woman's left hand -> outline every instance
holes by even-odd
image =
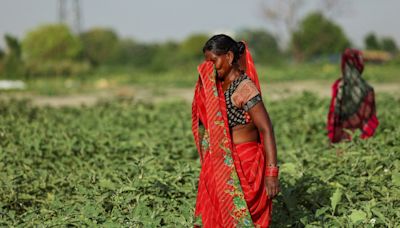
[[[268,176],[266,178],[266,185],[267,191],[269,198],[273,198],[278,194],[280,190],[278,177]]]

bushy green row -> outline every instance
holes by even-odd
[[[322,227],[400,227],[400,131],[398,127],[400,122],[400,101],[383,95],[378,97],[377,108],[380,125],[374,137],[368,140],[360,140],[356,132],[354,142],[329,146],[326,134],[326,120],[328,108],[328,101],[319,99],[311,94],[305,94],[300,98],[295,98],[279,103],[271,103],[270,108],[276,130],[281,164],[281,177],[282,193],[277,198],[273,218],[275,227],[295,226]]]
[[[193,145],[187,106],[181,103],[165,104],[156,106],[121,102],[100,104],[94,107],[57,109],[49,108],[34,108],[25,103],[12,102],[0,104],[0,189],[0,226],[18,225],[27,226],[43,225],[47,226],[74,225],[78,226],[99,224],[125,226],[148,225],[160,225],[183,226],[191,223],[199,165],[196,159],[197,153]]]
[[[198,175],[200,166],[190,130],[190,105],[180,102],[153,104],[137,104],[126,100],[103,103],[90,107],[56,109],[32,107],[29,103],[12,101],[0,103],[0,226],[59,226],[66,225],[79,226],[88,225],[146,227],[168,226],[173,227],[191,227]],[[400,218],[400,131],[398,127],[400,116],[400,101],[384,96],[378,98],[378,116],[381,122],[376,137],[366,141],[357,140],[333,147],[328,146],[325,127],[328,100],[322,100],[311,94],[305,94],[300,97],[270,103],[266,103],[275,127],[281,167],[281,180],[282,192],[274,203],[273,223],[275,227],[309,226],[348,227],[398,227]]]

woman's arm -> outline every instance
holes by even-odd
[[[269,117],[268,113],[263,103],[264,102],[259,102],[247,111],[249,113],[252,119],[254,124],[263,137],[264,146],[266,154],[266,162],[267,168],[270,166],[277,167],[277,152],[274,133],[272,124]],[[279,190],[279,186],[278,177],[266,176],[266,182],[268,194],[270,198],[274,197],[278,194]]]

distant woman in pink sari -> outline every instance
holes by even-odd
[[[353,132],[357,129],[361,129],[361,138],[364,139],[368,138],[374,135],[376,129],[379,124],[376,114],[374,90],[361,76],[364,69],[364,65],[361,52],[354,49],[348,49],[343,53],[341,66],[342,72],[342,77],[336,81],[332,86],[332,96],[328,118],[327,129],[328,127],[328,136],[331,143],[336,143],[345,140],[351,140],[351,136],[348,131]]]

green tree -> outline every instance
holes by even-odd
[[[0,48],[0,61],[2,61],[3,57],[4,59],[5,54],[4,50]]]
[[[381,42],[382,44],[382,48],[384,51],[388,51],[389,52],[394,53],[398,52],[398,47],[396,43],[393,38],[389,37],[384,37]]]
[[[154,59],[157,54],[158,50],[158,45],[149,43],[142,43],[136,42],[131,39],[124,39],[119,42],[119,49],[120,51],[118,57],[118,63],[124,65],[129,65],[141,68],[147,68],[151,66]]]
[[[241,32],[237,35],[238,40],[242,40],[246,41],[249,45],[250,50],[256,62],[267,63],[275,63],[279,62],[282,58],[283,54],[279,48],[278,43],[275,37],[270,33],[264,30],[258,29],[260,30],[245,30]]]
[[[1,58],[0,59],[2,63],[0,68],[0,72],[5,76],[8,78],[17,78],[23,76],[24,76],[24,64],[21,58],[21,45],[17,38],[14,37],[10,35],[6,34],[4,38],[7,46],[7,52],[3,54],[3,58]]]
[[[122,49],[119,49],[119,39],[117,35],[113,30],[104,28],[95,28],[81,34],[81,38],[83,45],[83,56],[89,60],[93,65],[97,65],[115,63],[118,58],[119,52]]]
[[[292,34],[291,43],[291,49],[293,53],[296,60],[300,61],[304,60],[308,60],[314,57],[336,53],[341,52],[351,44],[341,28],[333,22],[325,17],[319,12],[315,12],[310,14],[303,19],[300,24],[299,29]]]
[[[72,60],[77,58],[81,52],[82,48],[81,42],[77,37],[72,34],[70,30],[66,25],[56,24],[48,25],[41,26],[34,30],[29,32],[22,42],[23,54],[27,61],[35,60],[33,61],[47,61],[68,60]]]
[[[365,37],[364,41],[366,49],[371,50],[380,50],[382,49],[382,45],[380,43],[378,39],[374,33],[370,33]]]
[[[28,33],[22,42],[22,52],[23,60],[25,60],[26,71],[26,75],[31,76],[43,76],[66,75],[72,75],[81,74],[87,72],[90,68],[89,64],[84,61],[78,61],[82,51],[82,44],[79,38],[73,34],[67,26],[62,24],[52,24],[41,26]]]
[[[209,38],[207,35],[203,34],[193,34],[188,37],[180,44],[179,49],[179,57],[182,62],[187,62],[200,61],[203,57],[202,49],[205,43]]]
[[[134,62],[131,60],[135,58],[135,53],[136,49],[139,44],[140,43],[138,43],[132,39],[123,39],[119,41],[118,45],[119,53],[118,51],[117,62],[118,64],[125,65],[131,64]]]
[[[162,71],[170,69],[176,66],[196,61],[202,53],[201,51],[196,51],[200,53],[195,53],[195,50],[191,50],[194,52],[187,52],[186,55],[178,52],[180,47],[178,43],[170,41],[164,43],[156,45],[155,54],[152,60],[151,70],[156,71]]]
[[[5,55],[5,51],[4,53],[3,49],[0,48],[0,77],[3,73],[4,69],[4,60],[3,62]]]

